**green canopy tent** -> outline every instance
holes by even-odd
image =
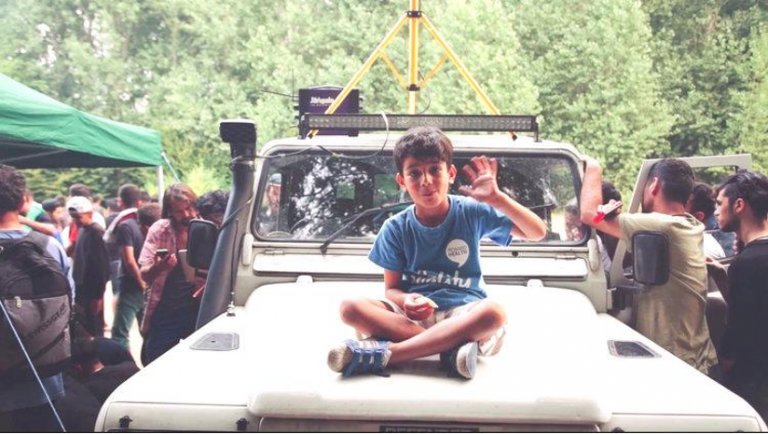
[[[11,165],[21,169],[42,168],[129,167],[157,166],[159,188],[162,192],[162,166],[164,159],[159,131],[113,121],[83,112],[31,89],[0,73],[0,163]]]

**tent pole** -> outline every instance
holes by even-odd
[[[158,195],[157,193],[159,203],[162,203],[163,199],[164,189],[164,177],[163,168],[161,164],[156,167],[156,179],[158,191]]]

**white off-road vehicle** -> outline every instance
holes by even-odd
[[[234,184],[222,229],[195,221],[190,232],[190,264],[210,269],[197,331],[118,388],[101,408],[96,431],[373,431],[386,432],[575,431],[760,431],[767,426],[744,400],[642,336],[618,318],[636,291],[653,290],[653,275],[665,267],[635,271],[636,281],[628,281],[620,267],[625,248],[619,245],[612,280],[603,268],[595,232],[571,225],[566,210],[580,195],[583,157],[572,145],[507,134],[449,134],[455,148],[454,163],[458,168],[480,153],[499,160],[499,186],[544,219],[550,231],[542,242],[514,242],[505,247],[483,242],[481,263],[488,295],[503,305],[508,315],[506,343],[498,356],[479,360],[475,378],[469,381],[446,376],[436,356],[391,367],[389,379],[374,375],[345,378],[327,368],[328,349],[356,333],[339,318],[340,301],[350,297],[383,297],[383,270],[366,258],[385,219],[409,206],[409,197],[396,186],[392,154],[396,133],[287,139],[270,142],[256,155],[254,123],[234,120],[221,125],[222,138],[231,145]],[[387,120],[374,116],[339,116],[335,128],[377,130],[427,123],[453,130],[503,130],[509,117],[393,117]],[[626,211],[635,212],[639,199],[635,197]],[[659,254],[635,250],[635,256]]]

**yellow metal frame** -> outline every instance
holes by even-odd
[[[386,64],[399,84],[404,87],[408,95],[408,114],[417,114],[418,95],[421,89],[425,87],[428,81],[434,77],[440,67],[449,60],[454,64],[461,76],[476,93],[489,112],[495,115],[500,115],[499,111],[468,70],[421,9],[421,0],[409,0],[410,8],[396,23],[370,55],[326,111],[325,114],[333,114],[349,94],[358,84],[379,58]],[[443,50],[444,54],[438,62],[420,82],[419,80],[419,57],[420,31],[422,25]],[[407,82],[403,77],[385,51],[406,24],[409,24],[409,59],[407,75]],[[310,138],[316,134],[318,130],[310,131]]]

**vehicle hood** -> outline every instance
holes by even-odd
[[[392,367],[388,378],[371,375],[345,378],[327,368],[326,360],[329,349],[346,339],[355,338],[355,331],[342,323],[339,316],[339,305],[343,299],[362,297],[383,298],[383,284],[379,282],[325,282],[266,285],[255,291],[246,304],[248,334],[242,345],[250,354],[253,380],[248,406],[252,414],[264,417],[328,419],[490,422],[532,422],[594,424],[606,422],[611,416],[602,375],[609,349],[600,330],[597,315],[588,299],[576,291],[546,287],[488,286],[489,297],[503,305],[508,317],[505,346],[497,356],[479,359],[476,377],[470,381],[447,377],[435,356]]]

